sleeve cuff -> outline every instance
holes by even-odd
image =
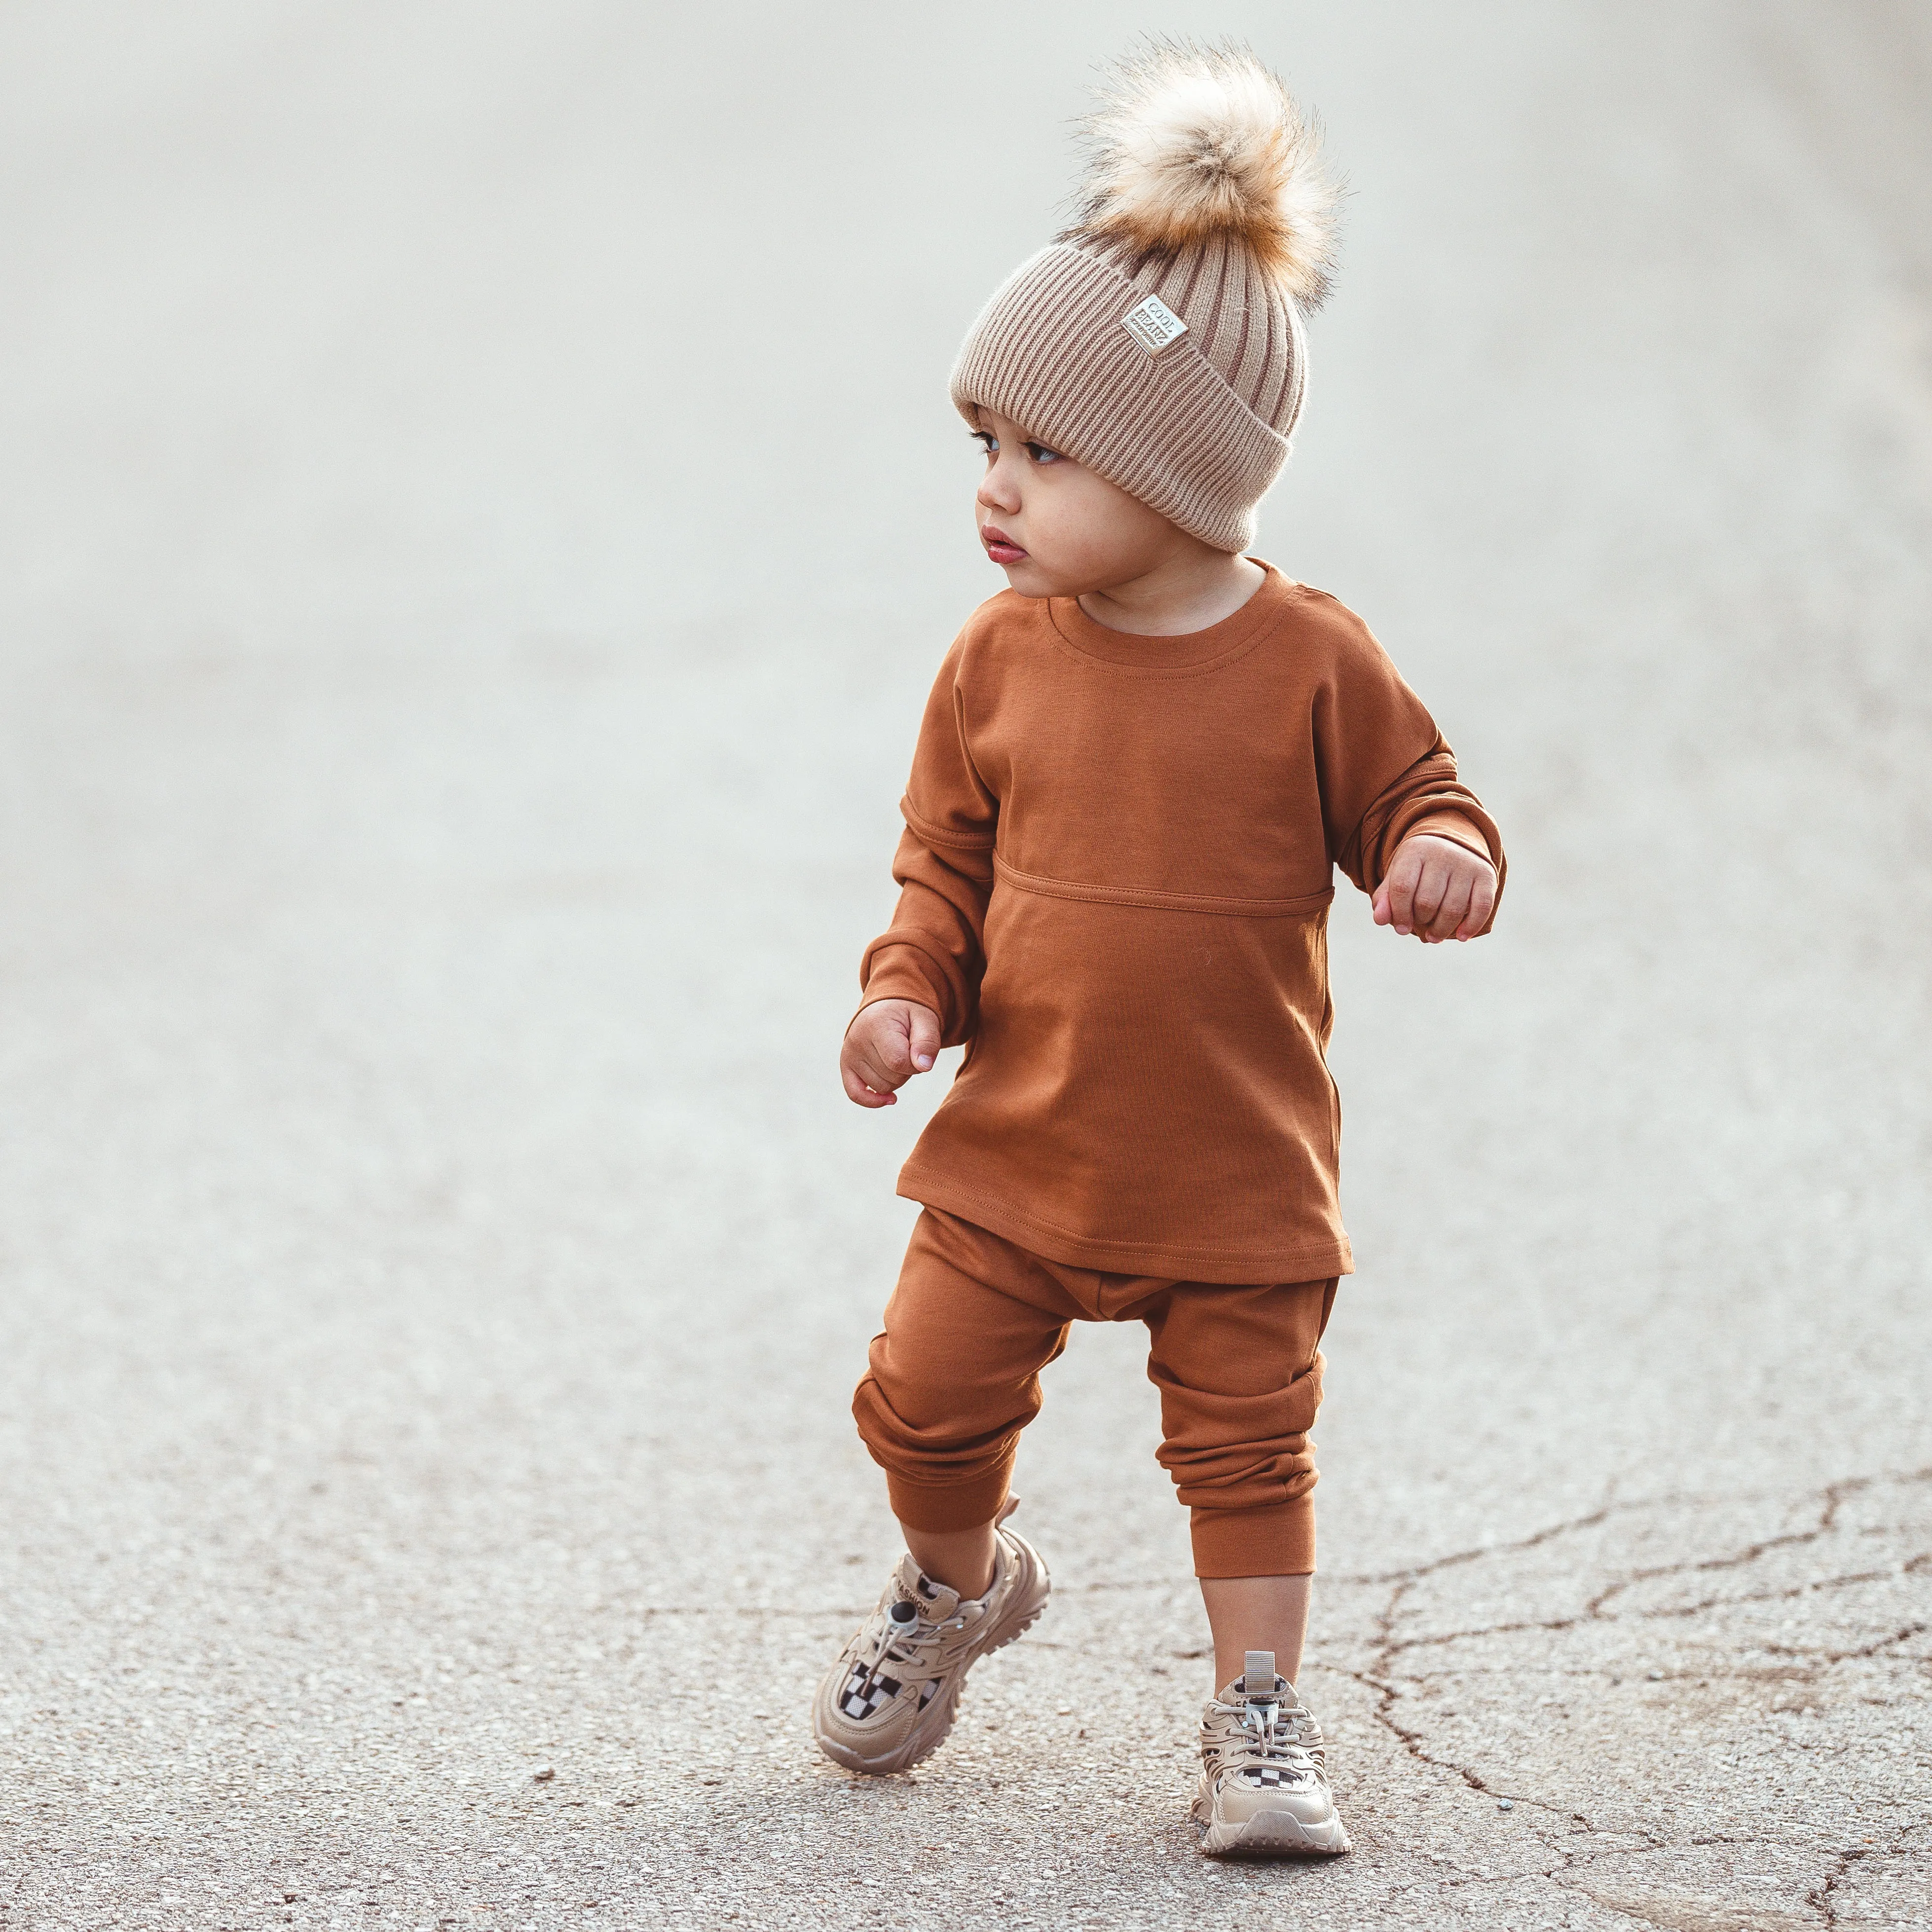
[[[853,1017],[866,1006],[886,999],[900,998],[926,1006],[939,1016],[943,1030],[950,1030],[950,989],[934,984],[922,952],[917,948],[902,944],[878,948],[868,961],[861,1001]]]
[[[1425,835],[1440,837],[1460,845],[1500,868],[1498,858],[1483,830],[1464,814],[1451,810],[1438,810],[1422,815],[1402,829],[1402,840]]]

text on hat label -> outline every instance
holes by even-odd
[[[1150,295],[1127,314],[1123,325],[1136,340],[1147,352],[1155,355],[1186,332],[1187,325],[1156,297]]]

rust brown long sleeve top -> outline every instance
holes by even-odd
[[[1372,892],[1405,836],[1433,832],[1504,862],[1500,839],[1426,711],[1363,622],[1334,598],[1269,571],[1265,583],[1237,614],[1205,632],[1178,637],[1130,636],[1094,623],[1073,601],[998,594],[976,612],[948,654],[927,704],[893,872],[903,889],[892,925],[864,956],[864,1002],[904,997],[937,1011],[946,1044],[967,1043],[965,1060],[901,1174],[899,1193],[961,1216],[1060,1263],[1157,1277],[1223,1282],[1298,1281],[1349,1271],[1353,1265],[1336,1200],[1340,1108],[1324,1054],[1331,1024],[1325,935],[1334,866]]]

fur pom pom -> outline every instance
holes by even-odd
[[[1154,40],[1107,70],[1097,108],[1081,124],[1090,157],[1071,236],[1113,241],[1142,259],[1163,256],[1220,236],[1244,242],[1267,273],[1305,310],[1317,308],[1328,292],[1334,253],[1336,190],[1321,166],[1318,130],[1303,116],[1280,81],[1244,45]]]

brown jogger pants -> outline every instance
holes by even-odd
[[[936,1532],[969,1528],[994,1518],[1005,1497],[1020,1432],[1041,1408],[1040,1370],[1063,1351],[1073,1320],[1144,1321],[1150,1334],[1148,1375],[1160,1390],[1163,1438],[1157,1454],[1190,1512],[1196,1574],[1208,1577],[1310,1574],[1314,1569],[1313,1447],[1308,1437],[1320,1400],[1323,1359],[1317,1348],[1336,1295],[1336,1280],[1244,1286],[1165,1280],[1102,1272],[1047,1261],[974,1224],[930,1208],[920,1218],[853,1406],[862,1438],[887,1475],[892,1510],[910,1528]]]

